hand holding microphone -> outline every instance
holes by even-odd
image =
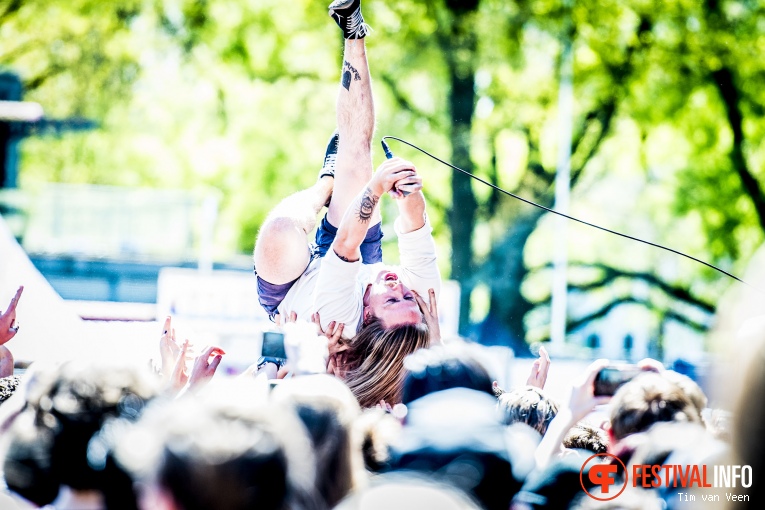
[[[414,192],[422,189],[422,179],[416,172],[414,165],[399,158],[395,158],[401,162],[410,165],[410,169],[412,173],[396,181],[388,192],[388,193],[392,198],[397,199],[403,198]],[[392,160],[396,157],[394,155],[383,139],[381,142],[387,160]]]

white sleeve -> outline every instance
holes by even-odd
[[[441,277],[437,262],[436,248],[432,235],[432,228],[427,217],[424,226],[417,230],[403,234],[399,230],[398,219],[394,224],[394,228],[397,234],[400,259],[400,265],[403,270],[407,283],[427,301],[428,292],[430,288],[434,289],[438,300],[441,286]]]
[[[320,315],[322,326],[325,331],[329,323],[333,321],[344,324],[343,338],[351,339],[357,331],[363,310],[363,290],[358,281],[358,275],[361,268],[362,261],[347,262],[340,259],[331,247],[322,259],[314,294],[314,308]]]

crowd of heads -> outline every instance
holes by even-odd
[[[210,360],[222,356],[216,349],[203,349],[197,359],[190,359],[185,345],[178,345],[176,364],[160,363],[171,374],[116,362],[70,361],[55,365],[33,364],[21,377],[10,375],[0,380],[0,449],[5,490],[0,493],[0,508],[112,509],[209,510],[269,509],[281,510],[450,508],[500,510],[619,508],[624,509],[693,508],[676,495],[681,489],[663,484],[654,488],[630,485],[619,497],[602,503],[603,489],[580,471],[592,455],[614,455],[632,473],[633,466],[672,464],[689,465],[750,464],[757,474],[762,463],[760,441],[754,441],[765,422],[759,401],[743,395],[728,431],[711,423],[707,397],[697,383],[652,361],[639,364],[645,371],[620,387],[600,413],[590,413],[608,399],[594,395],[594,377],[606,362],[592,363],[573,384],[569,400],[554,399],[544,388],[549,362],[535,363],[527,386],[499,389],[479,346],[458,339],[431,347],[414,326],[404,346],[372,345],[365,355],[350,359],[352,367],[344,377],[300,369],[279,380],[255,369],[236,376],[195,377],[193,371],[210,371]],[[753,362],[747,376],[754,396],[764,389],[761,365]],[[173,336],[165,328],[160,346]],[[306,342],[326,341],[316,334]],[[756,483],[750,505],[756,504]]]

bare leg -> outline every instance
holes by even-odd
[[[332,193],[333,181],[332,177],[322,177],[312,187],[294,194],[281,201],[269,214],[259,231],[254,251],[254,263],[259,277],[268,282],[275,284],[282,284],[290,282],[301,276],[310,261],[309,246],[307,235],[315,227],[317,215]]]
[[[339,133],[339,144],[336,164],[334,188],[327,215],[329,221],[333,226],[338,226],[347,208],[368,183],[373,173],[371,154],[371,145],[375,121],[373,99],[364,39],[347,39],[345,43],[343,68],[337,101],[337,122]],[[370,226],[380,222],[380,213],[376,211],[370,222]]]

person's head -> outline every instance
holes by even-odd
[[[608,436],[604,431],[585,422],[580,422],[568,431],[563,441],[563,446],[570,449],[580,449],[589,451],[593,453],[606,453],[608,450]]]
[[[430,478],[464,490],[470,494],[488,510],[507,510],[512,498],[533,466],[534,453],[539,436],[526,425],[518,424],[508,427],[501,423],[497,414],[495,397],[483,392],[462,388],[453,388],[429,394],[409,404],[401,434],[392,446],[390,468],[395,471],[422,473]]]
[[[550,423],[558,412],[558,404],[539,388],[531,386],[525,386],[502,394],[498,399],[498,407],[506,425],[523,422],[538,431],[541,435],[545,434]]]
[[[27,386],[26,401],[22,410],[10,426],[8,450],[4,462],[4,469],[7,485],[12,491],[41,506],[54,502],[61,487],[66,486],[74,490],[100,493],[102,499],[107,507],[116,502],[123,508],[136,508],[136,502],[130,477],[109,459],[93,457],[92,440],[101,429],[113,419],[136,420],[148,400],[152,399],[158,392],[155,378],[144,368],[108,363],[93,364],[80,362],[69,362],[54,368],[38,370],[34,375],[34,383]]]
[[[0,404],[1,404],[10,398],[14,394],[18,387],[20,383],[20,377],[12,375],[10,376],[0,378]]]
[[[647,430],[655,423],[675,421],[697,423],[701,423],[701,417],[697,409],[683,390],[671,381],[659,374],[648,372],[639,376],[622,386],[616,393],[611,401],[610,433],[612,445],[630,435]]]
[[[554,510],[568,508],[569,503],[576,498],[579,494],[583,494],[583,487],[590,491],[593,483],[586,477],[580,478],[580,474],[584,460],[576,456],[571,455],[554,459],[544,467],[533,470],[525,480],[521,489],[514,497],[510,506],[510,510]]]
[[[430,338],[428,330],[424,323],[402,325],[391,329],[386,329],[380,319],[373,318],[349,342],[347,361],[348,370],[345,376],[345,382],[356,397],[362,408],[373,407],[383,400],[392,405],[401,402],[402,396],[403,370],[404,358],[418,349],[428,347]]]
[[[273,510],[322,508],[315,498],[315,465],[312,446],[304,428],[291,406],[252,400],[251,395],[256,390],[252,381],[239,381],[207,386],[205,392],[150,406],[140,421],[121,434],[116,447],[116,458],[134,473],[141,485],[141,507],[147,510],[241,510],[254,508]]]
[[[707,397],[700,386],[688,376],[677,372],[673,370],[665,370],[661,375],[681,389],[686,395],[697,411],[702,418],[703,423],[703,412],[707,405],[708,401]]]
[[[614,498],[607,500],[611,495],[602,491],[600,487],[593,488],[589,491],[592,497],[583,493],[568,507],[572,510],[662,510],[668,507],[654,491],[640,488],[633,488],[629,483],[627,488],[618,498]]]
[[[400,281],[397,273],[388,270],[384,270],[379,272],[373,281],[367,286],[363,300],[363,325],[375,318],[379,319],[384,328],[393,328],[404,325],[415,325],[423,322],[424,318],[416,300],[414,293]]]
[[[469,345],[464,342],[456,342],[445,345],[440,345],[425,349],[421,349],[406,357],[404,361],[405,373],[403,387],[402,403],[407,404],[428,394],[452,388],[462,387],[484,392],[493,396],[492,379],[484,367],[473,354]]]
[[[418,510],[425,508],[436,508],[440,510],[476,510],[483,508],[469,498],[467,494],[451,486],[428,479],[422,476],[392,474],[379,475],[371,486],[352,495],[337,506],[335,510],[375,510],[379,509]]]
[[[391,446],[400,434],[402,426],[401,421],[392,414],[380,408],[364,409],[356,424],[362,436],[362,454],[366,470],[373,473],[380,473],[386,471],[389,466],[391,455]]]
[[[316,487],[329,508],[333,507],[351,491],[359,485],[364,476],[363,463],[361,452],[361,438],[354,428],[355,421],[359,418],[361,411],[355,398],[348,388],[337,378],[326,375],[309,375],[284,380],[272,391],[272,400],[293,406],[308,431],[316,457]]]

